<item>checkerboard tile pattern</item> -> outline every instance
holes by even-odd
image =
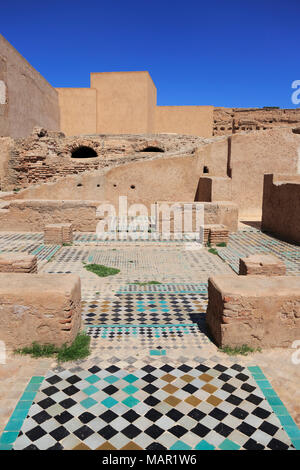
[[[207,302],[207,294],[202,293],[186,294],[178,293],[180,294],[154,293],[133,293],[115,294],[113,300],[108,296],[98,300],[87,302],[83,302],[83,321],[85,325],[126,324],[173,324],[188,323],[195,321],[200,320],[206,310]]]
[[[177,449],[300,449],[300,432],[277,395],[258,367],[247,368],[228,360],[217,358],[214,347],[208,338],[204,319],[207,301],[207,277],[213,274],[232,273],[231,268],[218,257],[212,255],[205,250],[187,251],[182,242],[145,243],[109,242],[99,243],[93,234],[76,234],[74,246],[65,247],[43,246],[42,234],[0,234],[0,250],[35,251],[41,262],[45,263],[41,271],[75,273],[80,275],[83,288],[83,324],[91,337],[92,355],[88,360],[51,370],[45,377],[33,377],[26,389],[0,439],[0,450],[7,449]],[[218,248],[220,255],[234,269],[238,258],[260,250],[273,252],[284,259],[290,272],[299,273],[299,250],[291,245],[279,242],[258,231],[233,233],[227,248]],[[102,279],[86,271],[83,263],[97,263],[121,269],[121,274]],[[146,284],[154,279],[162,284]]]
[[[154,348],[164,348],[169,355],[177,350],[194,350],[201,349],[210,342],[205,331],[205,323],[202,332],[198,324],[189,324],[191,325],[141,326],[116,326],[88,327],[86,331],[91,337],[91,350],[123,351],[125,354],[129,350],[143,351],[150,350]]]
[[[183,364],[175,366],[168,364],[153,366],[149,364],[130,372],[113,365],[102,369],[98,364],[87,368],[77,366],[72,369],[59,368],[48,373],[29,410],[28,414],[16,439],[12,444],[14,449],[74,449],[79,448],[100,449],[179,449],[224,448],[247,449],[294,449],[293,443],[248,369],[234,363],[231,367],[218,364],[212,366],[202,363],[194,366]]]
[[[156,292],[177,293],[183,293],[181,294],[190,293],[196,293],[207,294],[207,283],[189,284],[179,284],[174,283],[170,284],[166,283],[162,284],[149,284],[141,285],[141,283],[130,283],[130,284],[118,286],[117,294],[124,293],[149,293]]]
[[[277,256],[285,262],[288,275],[300,275],[300,250],[298,246],[279,240],[259,231],[252,232],[246,231],[241,231],[230,235],[229,243],[226,248],[218,248],[219,256],[230,265],[237,274],[239,270],[239,258],[247,256],[256,253],[271,253]]]

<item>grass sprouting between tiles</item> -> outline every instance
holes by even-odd
[[[52,344],[40,344],[34,341],[31,346],[17,349],[14,353],[24,355],[29,355],[36,358],[43,357],[51,357],[55,356],[59,362],[65,362],[80,359],[86,358],[90,353],[90,336],[84,332],[80,332],[76,337],[71,345],[69,346],[65,344],[60,347],[58,347]]]
[[[227,243],[225,242],[221,242],[217,244],[216,245],[216,246],[221,247],[226,247],[227,245]]]
[[[230,356],[243,355],[245,356],[251,353],[260,352],[261,352],[261,348],[253,348],[245,344],[244,344],[241,346],[232,347],[228,346],[224,346],[223,348],[219,348],[220,351],[225,353]]]
[[[152,285],[157,285],[162,283],[158,281],[147,281],[143,282],[137,281],[129,284],[132,284],[141,286]]]
[[[120,270],[115,268],[109,267],[103,265],[95,264],[84,264],[84,268],[88,271],[92,272],[100,277],[106,277],[111,275],[115,275],[119,273],[121,271]]]
[[[218,255],[218,253],[217,249],[213,248],[209,248],[208,251],[213,254],[216,255]]]

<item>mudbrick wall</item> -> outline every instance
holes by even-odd
[[[233,347],[245,345],[256,348],[290,347],[294,340],[299,339],[300,329],[300,276],[240,276],[224,275],[209,277],[208,288],[208,294],[209,298],[206,316],[207,325],[217,345],[222,347],[226,346]]]
[[[55,132],[48,132],[43,129],[35,129],[33,134],[27,138],[17,139],[8,147],[6,140],[2,143],[6,145],[6,154],[1,156],[2,160],[1,165],[6,170],[2,172],[1,190],[10,190],[28,187],[33,184],[52,181],[60,177],[79,174],[88,171],[117,166],[121,163],[141,160],[152,156],[165,155],[188,152],[192,153],[197,145],[205,140],[199,137],[175,135],[159,135],[159,140],[157,135],[123,136],[98,135],[69,137],[65,138],[64,134]]]
[[[271,129],[275,127],[280,127],[284,126],[293,127],[300,127],[300,109],[280,109],[270,107],[272,108],[215,108],[213,115],[213,135],[227,135],[247,131]]]
[[[264,178],[263,205],[262,220],[262,229],[266,231],[274,234],[278,237],[300,244],[300,175],[277,175],[267,174]]]
[[[42,129],[36,129],[33,135],[25,139],[0,138],[0,174],[2,191],[13,191],[13,193],[1,195],[1,199],[80,200],[111,201],[116,207],[120,196],[127,196],[128,204],[139,203],[149,206],[157,201],[231,201],[239,205],[239,214],[246,220],[248,216],[259,216],[262,208],[263,178],[266,173],[299,174],[300,135],[295,128],[279,127],[262,131],[246,132],[229,136],[218,136],[207,139],[176,134],[130,135],[96,135],[65,137],[60,133],[48,132]],[[204,176],[211,177],[210,188],[205,187],[207,181]]]
[[[32,274],[0,273],[0,340],[5,342],[8,349],[29,346],[34,342],[42,344],[53,344],[59,347],[65,344],[71,344],[80,329],[81,321],[81,285],[79,276],[71,274]]]

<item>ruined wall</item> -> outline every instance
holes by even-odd
[[[215,137],[211,139],[206,139],[201,146],[198,146],[195,153],[203,160],[203,173],[215,176],[220,176],[222,177],[227,176],[227,170],[229,150],[229,145],[228,138],[224,136],[225,137]]]
[[[262,229],[288,241],[295,242],[300,244],[300,175],[279,175],[267,174],[264,178],[263,207],[262,218]]]
[[[279,128],[265,131],[253,132],[246,134],[239,134],[233,135],[230,139],[229,154],[228,175],[232,180],[232,201],[238,203],[240,210],[240,215],[245,217],[254,215],[260,218],[262,206],[263,186],[264,173],[298,173],[298,165],[300,146],[300,135],[294,134],[291,129]]]
[[[44,226],[48,224],[59,223],[72,223],[75,231],[91,232],[96,230],[97,223],[96,212],[99,202],[97,201],[87,201],[69,200],[65,201],[43,200],[16,200],[8,203],[7,208],[0,210],[0,225],[2,231],[27,231],[40,232],[44,230]]]
[[[30,347],[34,341],[40,344],[53,344],[60,347],[66,344],[70,345],[74,340],[80,330],[81,320],[81,282],[79,276],[71,274],[34,274],[0,273],[0,341],[5,342],[6,347],[13,350],[25,346]]]
[[[270,107],[272,108],[215,108],[213,114],[213,135],[225,135],[243,132],[246,131],[265,130],[283,126],[292,127],[296,127],[300,126],[300,109],[278,109]]]
[[[210,277],[208,283],[208,305],[206,313],[206,321],[211,334],[216,343],[220,347],[228,346],[232,348],[245,345],[255,348],[291,347],[293,341],[299,339],[300,329],[300,276],[241,276],[223,275]]]
[[[299,173],[300,135],[287,128],[279,128],[270,130],[206,139],[194,136],[172,135],[82,136],[65,138],[60,134],[38,132],[26,139],[9,140],[4,147],[0,145],[0,154],[4,163],[1,187],[3,191],[29,188],[14,194],[15,198],[98,200],[108,200],[117,205],[119,195],[127,196],[130,204],[138,202],[148,205],[158,200],[179,201],[209,201],[230,200],[238,205],[242,219],[254,216],[259,218],[261,214],[263,189],[263,174],[268,173]],[[93,158],[72,158],[72,152],[86,145],[96,153]]]
[[[45,225],[56,223],[71,223],[75,231],[88,232],[95,232],[98,221],[104,218],[104,214],[97,212],[97,208],[102,204],[110,203],[114,202],[116,211],[118,210],[118,200],[114,201],[100,200],[97,201],[65,200],[20,199],[8,201],[4,209],[0,209],[0,231],[19,231],[40,232],[44,230]],[[238,224],[238,206],[230,202],[219,202],[215,203],[204,203],[204,220],[205,224],[223,224],[231,231],[236,231]],[[145,203],[147,206],[147,201],[141,200],[142,201],[135,200],[128,203],[128,209],[132,203]],[[160,211],[154,209],[151,215],[157,216],[160,221]],[[173,201],[166,201],[171,207]],[[194,226],[195,228],[195,214],[193,214]],[[173,212],[171,210],[171,225]],[[180,205],[184,203],[176,203]]]
[[[156,158],[174,153],[191,154],[203,140],[197,137],[160,135],[158,140],[154,138],[158,136],[131,136],[84,136],[64,138],[63,134],[48,132],[36,129],[35,133],[26,139],[18,139],[14,141],[12,146],[6,148],[6,153],[2,149],[2,157],[6,162],[6,171],[2,178],[1,189],[5,191],[27,187],[34,184],[50,181],[69,175],[79,175],[84,172],[109,168],[125,163],[138,160]],[[75,150],[86,146],[95,152],[95,156],[88,158],[73,158],[72,155]],[[153,152],[143,152],[151,147],[159,151]]]
[[[160,133],[165,133],[169,132],[176,133],[180,133],[190,135],[197,135],[205,137],[209,137],[212,136],[213,113],[213,106],[156,106],[155,115],[155,132]]]
[[[60,124],[58,97],[57,91],[16,51],[2,35],[0,35],[0,136],[22,137],[28,135],[32,130],[35,125],[44,126],[52,130],[59,130]]]
[[[125,165],[119,166],[110,170],[106,175],[105,194],[105,199],[117,205],[119,195],[127,196],[129,204],[137,203],[141,203],[149,207],[153,203],[158,200],[177,201],[179,196],[181,200],[194,201],[199,178],[202,171],[202,165],[198,158],[192,155],[181,156],[136,162]]]

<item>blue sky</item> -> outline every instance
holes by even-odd
[[[2,2],[0,15],[1,33],[54,87],[89,87],[90,72],[149,70],[157,88],[159,105],[209,105],[233,107],[279,106],[289,108],[300,107],[291,103],[291,83],[295,80],[300,80],[300,0],[216,0],[212,1],[176,0],[50,0],[39,1],[27,0]]]

